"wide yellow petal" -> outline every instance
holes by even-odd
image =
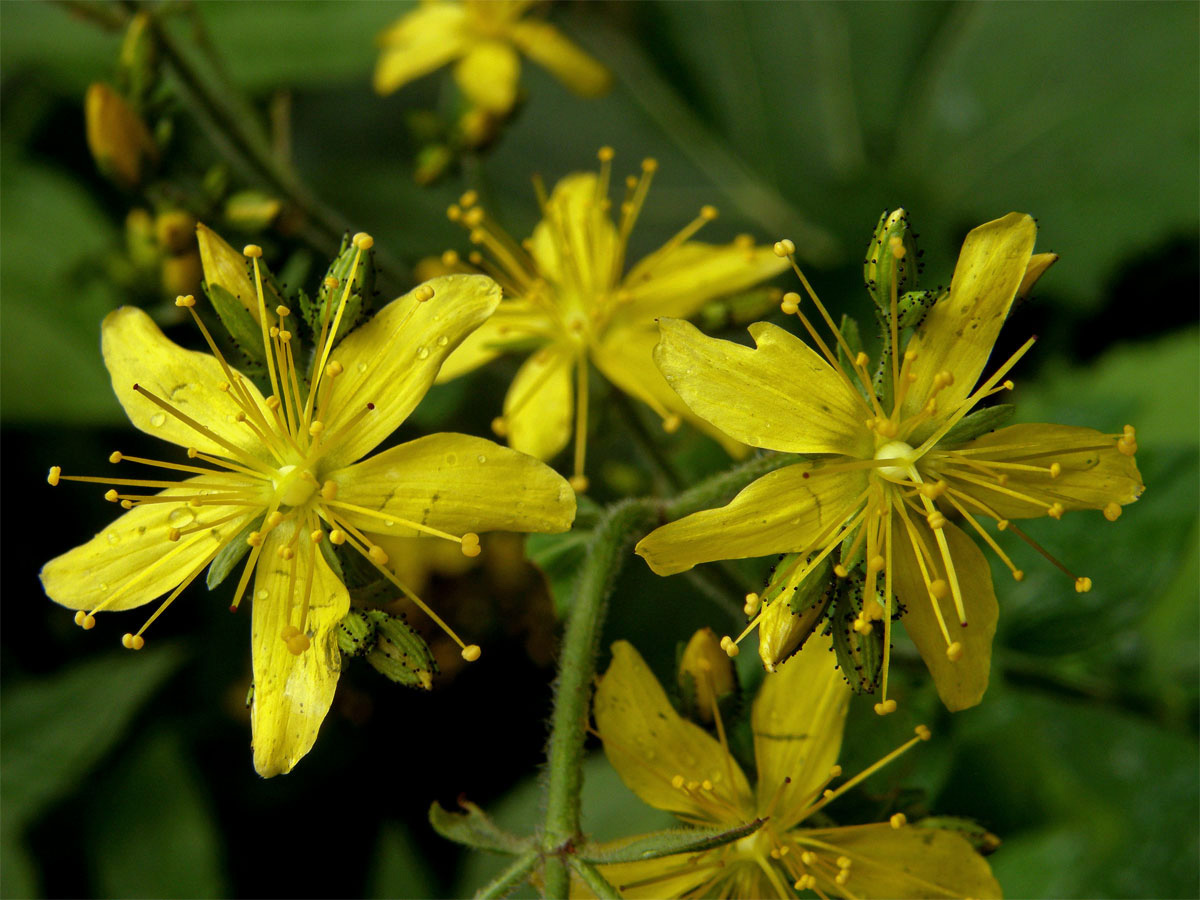
[[[226,442],[257,458],[269,461],[274,459],[248,426],[234,421],[234,416],[241,411],[229,392],[221,392],[217,386],[226,379],[223,369],[214,356],[184,349],[168,339],[146,313],[135,307],[122,307],[108,314],[102,324],[102,351],[115,394],[135,427],[157,438],[207,453],[227,457],[232,455]],[[225,443],[211,438],[169,414],[133,388],[136,383],[208,429]],[[243,384],[260,408],[265,408],[263,398],[253,384],[243,378]]]
[[[713,877],[713,870],[706,863],[717,858],[719,851],[710,851],[706,854],[680,854],[628,863],[602,865],[597,867],[608,882],[620,892],[621,897],[631,900],[654,900],[692,896],[694,891]],[[575,898],[591,898],[597,895],[576,876],[572,881],[570,897]]]
[[[71,609],[93,610],[115,594],[117,598],[103,608],[110,611],[125,610],[142,605],[177,587],[195,568],[237,534],[255,512],[171,542],[168,538],[169,527],[193,527],[206,521],[215,521],[238,511],[234,506],[203,506],[199,511],[176,503],[149,503],[129,510],[87,542],[47,562],[39,573],[44,590],[52,600]],[[193,495],[201,490],[188,485],[217,480],[209,475],[180,481],[180,487],[166,489],[160,495]],[[245,481],[228,475],[220,479],[236,487]],[[225,492],[223,487],[210,492]]]
[[[973,541],[955,525],[948,523],[943,528],[961,591],[968,624],[964,628],[959,622],[952,594],[938,601],[951,641],[963,644],[963,655],[955,662],[946,655],[947,644],[935,615],[932,599],[923,579],[906,529],[898,521],[894,529],[896,546],[893,552],[894,589],[905,610],[902,620],[907,633],[916,646],[929,670],[942,701],[949,710],[958,711],[979,704],[987,687],[990,671],[991,649],[998,616],[998,609],[987,559]],[[910,515],[913,527],[935,559],[938,575],[931,573],[931,578],[945,577],[942,560],[934,535],[922,518]]]
[[[932,395],[934,378],[943,371],[951,372],[955,381],[937,394],[938,409],[947,411],[970,394],[981,374],[1029,265],[1036,236],[1036,222],[1027,215],[1014,212],[973,229],[967,236],[961,249],[948,296],[932,308],[907,348],[918,353],[911,372],[917,377],[908,390],[902,410],[903,418],[916,414]],[[922,430],[913,435],[918,440],[922,439]]]
[[[423,5],[396,22],[377,38],[382,50],[374,74],[374,89],[381,94],[391,93],[410,81],[442,66],[464,53],[469,45],[465,11],[460,4],[439,2]]]
[[[558,293],[553,300],[564,312],[587,313],[592,299],[608,291],[621,275],[615,271],[618,235],[606,209],[608,198],[602,193],[599,177],[594,173],[571,173],[556,184],[547,203],[543,219],[535,228],[530,240],[529,251],[542,277],[554,283]]]
[[[994,470],[1007,476],[1006,484],[992,487],[971,483],[952,482],[954,486],[977,498],[1005,518],[1043,517],[1054,503],[1060,504],[1064,510],[1103,509],[1110,504],[1125,505],[1136,501],[1145,489],[1134,458],[1120,453],[1115,439],[1093,429],[1053,424],[1025,424],[1003,428],[975,439],[954,450],[970,451],[970,461],[986,466],[991,462],[1017,463],[1041,467],[1041,472],[1006,468]],[[995,482],[976,471],[967,471],[974,479]],[[1055,477],[1046,469],[1057,462],[1062,470]],[[966,504],[973,516],[979,511]],[[977,452],[995,447],[994,452]]]
[[[323,466],[334,470],[366,455],[405,420],[433,383],[444,360],[490,316],[500,302],[501,289],[493,280],[481,275],[453,275],[436,278],[384,307],[375,317],[346,336],[329,357],[341,363],[345,371],[334,379],[322,416],[329,442]],[[339,436],[342,426],[370,405],[375,409]],[[433,297],[423,302],[416,299],[429,289],[434,291]]]
[[[621,307],[620,317],[638,321],[664,316],[688,319],[713,300],[743,291],[781,272],[789,266],[788,261],[775,255],[771,247],[746,245],[736,242],[724,245],[688,242],[662,256],[657,253],[641,261],[631,269],[621,287],[629,293],[629,300]]]
[[[579,360],[573,347],[563,344],[550,344],[536,351],[522,364],[506,395],[503,408],[509,446],[540,459],[549,460],[565,447],[571,436],[573,421],[573,380]]]
[[[511,45],[498,41],[482,41],[474,44],[455,66],[454,76],[459,87],[470,102],[494,115],[503,115],[509,112],[515,103],[520,70],[520,58]]]
[[[714,824],[748,821],[754,817],[751,789],[739,765],[722,745],[697,725],[678,716],[651,670],[631,644],[621,640],[612,645],[613,660],[598,685],[594,702],[594,716],[608,758],[626,785],[651,806]],[[719,798],[720,807],[703,799],[705,794]],[[685,786],[677,788],[671,781],[681,775]],[[705,779],[712,784],[712,791],[703,790]],[[689,792],[689,783],[698,783]]]
[[[311,749],[320,726],[332,702],[341,668],[341,655],[337,645],[336,627],[349,611],[349,594],[315,546],[301,535],[293,561],[284,561],[277,554],[292,538],[296,525],[286,522],[268,533],[256,571],[252,618],[253,698],[251,708],[252,740],[255,770],[264,778],[286,773]],[[293,655],[280,635],[286,625],[299,626],[299,612],[308,591],[310,608],[304,631],[311,645],[299,655]],[[313,572],[311,584],[305,583],[309,565]]]
[[[469,372],[524,342],[550,336],[556,328],[544,312],[532,307],[527,302],[505,299],[497,308],[490,318],[464,339],[460,345],[444,362],[436,378],[437,383],[444,383]]]
[[[456,578],[463,575],[479,562],[478,558],[464,556],[459,545],[446,540],[428,537],[398,537],[375,532],[371,536],[388,557],[386,566],[393,571],[403,584],[418,594],[423,594],[433,574]]]
[[[749,327],[757,349],[705,336],[692,324],[679,319],[661,319],[659,325],[662,338],[654,353],[655,361],[670,385],[694,412],[736,440],[757,447],[797,453],[836,454],[865,458],[873,454],[873,441],[863,422],[869,414],[860,397],[818,354],[794,336],[773,324],[761,322]]]
[[[793,833],[797,839],[811,838],[837,848],[838,853],[851,860],[850,875],[845,887],[848,895],[866,899],[951,897],[964,898],[999,898],[1004,895],[986,860],[960,835],[941,829],[907,825],[896,830],[886,823],[816,831],[802,830]]]
[[[837,762],[852,690],[831,661],[831,637],[815,632],[801,650],[765,678],[753,706],[752,723],[758,777],[757,798],[759,812],[765,812],[786,777],[791,779],[779,795],[773,818],[774,827],[780,831],[797,823],[799,814]]]
[[[535,458],[481,438],[458,434],[445,433],[431,435],[388,449],[366,460],[326,476],[340,486],[332,507],[358,528],[375,533],[414,537],[416,532],[402,521],[414,522],[459,536],[466,532],[502,531],[556,533],[568,530],[575,516],[575,496],[566,480]],[[377,512],[375,516],[338,506],[343,503]]]
[[[607,379],[621,390],[651,407],[666,422],[671,415],[677,415],[719,442],[731,456],[742,459],[751,449],[736,441],[693,412],[671,388],[654,362],[653,351],[660,339],[657,327],[616,327],[608,330],[600,341],[592,347],[592,360]]]
[[[247,258],[236,250],[217,233],[202,223],[196,223],[196,234],[205,282],[210,286],[219,286],[233,296],[251,315],[255,323],[259,323],[259,307],[256,288],[247,269]],[[268,326],[275,324],[276,316],[274,310],[267,308]]]
[[[612,83],[612,76],[608,69],[580,48],[549,23],[529,20],[514,23],[509,30],[509,37],[532,60],[548,70],[573,92],[586,97],[598,96],[608,91]]]

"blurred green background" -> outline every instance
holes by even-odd
[[[401,3],[206,3],[184,8],[175,32],[184,41],[206,38],[259,115],[289,96],[291,152],[308,187],[406,267],[465,240],[443,211],[471,186],[515,236],[526,235],[538,216],[529,178],[594,167],[596,148],[611,143],[621,175],[652,155],[661,165],[634,240],[635,252],[655,248],[708,202],[722,210],[707,239],[796,237],[815,287],[835,310],[866,314],[860,257],[881,210],[904,205],[920,231],[928,284],[948,282],[960,239],[970,227],[1016,209],[1039,218],[1039,247],[1063,256],[1008,325],[998,352],[1036,332],[1042,339],[1017,372],[1018,420],[1137,428],[1146,496],[1113,525],[1096,513],[1031,524],[1029,531],[1096,584],[1086,596],[1022,545],[1011,549],[1026,581],[995,572],[1002,611],[991,689],[981,707],[950,717],[922,678],[901,678],[901,714],[882,723],[856,703],[842,760],[848,773],[876,759],[925,720],[936,738],[867,783],[881,797],[899,786],[924,790],[937,813],[972,816],[1005,840],[991,862],[1009,897],[1193,897],[1198,895],[1198,434],[1199,7],[1194,3],[559,3],[549,17],[613,69],[617,86],[605,99],[581,101],[532,64],[522,74],[527,99],[495,146],[430,188],[412,181],[418,146],[405,122],[411,110],[445,108],[449,77],[445,70],[382,99],[370,90],[375,34],[409,7]],[[113,448],[156,454],[125,422],[99,358],[98,324],[106,310],[135,301],[160,314],[168,293],[121,270],[127,212],[146,203],[99,176],[84,143],[83,96],[89,82],[111,78],[122,34],[99,23],[124,8],[0,3],[0,300],[0,365],[5,482],[0,734],[0,892],[5,896],[462,896],[479,886],[496,860],[467,858],[429,830],[424,812],[463,793],[523,831],[533,826],[552,675],[554,608],[538,577],[500,547],[490,570],[436,579],[426,594],[489,648],[485,661],[417,695],[351,664],[315,749],[289,776],[260,781],[249,757],[247,619],[222,614],[228,600],[193,588],[154,628],[142,654],[119,652],[116,618],[85,634],[39,590],[40,564],[94,534],[111,512],[94,491],[44,485],[47,466],[97,472]],[[604,639],[630,638],[667,681],[678,643],[703,624],[728,631],[734,620],[684,578],[657,579],[636,559],[621,577]],[[513,368],[504,362],[434,393],[401,437],[436,428],[485,434]],[[649,487],[645,464],[621,437],[617,416],[598,403],[591,465],[597,501]],[[585,820],[602,837],[661,825],[598,759],[588,770]],[[170,101],[174,149],[199,180],[220,154],[181,102]],[[696,475],[725,465],[715,444],[681,433],[667,443],[677,463]],[[267,233],[268,257],[282,260],[298,242]],[[325,260],[303,248],[294,271],[315,275]],[[236,188],[264,187],[232,168]]]

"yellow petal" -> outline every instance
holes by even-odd
[[[562,343],[547,345],[534,353],[523,363],[509,388],[504,401],[504,416],[509,446],[543,460],[549,460],[565,447],[571,436],[573,404],[573,378],[578,361],[575,349]]]
[[[295,557],[289,562],[280,558],[277,552],[293,538],[295,524],[286,522],[268,533],[256,571],[252,618],[252,651],[254,690],[251,711],[252,737],[255,770],[264,778],[287,773],[311,749],[320,726],[332,702],[342,664],[336,638],[336,627],[349,611],[349,593],[325,562],[321,553],[301,534]],[[306,591],[310,591],[309,610],[305,632],[311,645],[299,655],[293,655],[280,635],[286,625],[299,626],[299,614]],[[311,564],[313,573],[311,585],[307,584],[306,573]]]
[[[365,455],[404,421],[433,383],[442,363],[464,339],[489,317],[500,302],[501,288],[488,277],[476,275],[452,275],[434,279],[384,307],[375,317],[349,334],[334,349],[330,358],[339,361],[345,371],[333,381],[324,416],[325,432],[336,442],[328,447],[323,464],[330,469],[340,468]],[[370,403],[375,408],[340,437],[334,438],[343,424],[359,414]],[[434,289],[433,298],[419,302],[420,290]]]
[[[1017,298],[1024,298],[1030,293],[1038,281],[1045,273],[1059,258],[1058,253],[1037,253],[1031,256],[1021,283],[1017,292]]]
[[[758,811],[765,812],[786,778],[791,778],[780,794],[772,820],[777,831],[797,823],[796,813],[801,812],[817,788],[825,782],[839,755],[851,691],[845,680],[832,663],[830,636],[815,632],[801,650],[765,678],[753,706],[752,723],[758,778]]]
[[[457,64],[454,73],[458,85],[470,102],[494,115],[503,115],[509,112],[515,103],[520,70],[520,59],[515,50],[507,44],[499,41],[482,41],[473,45]]]
[[[102,351],[115,393],[134,426],[152,436],[186,447],[193,447],[203,452],[228,457],[232,455],[225,444],[206,436],[173,416],[132,388],[138,384],[210,430],[220,438],[256,458],[271,461],[272,457],[248,426],[234,421],[234,416],[241,411],[229,393],[218,390],[218,385],[226,379],[223,369],[212,355],[183,349],[167,338],[147,314],[136,307],[122,307],[108,314],[102,324]],[[243,378],[243,384],[262,409],[264,400],[252,383]]]
[[[754,817],[750,787],[739,765],[724,747],[697,725],[678,716],[658,681],[634,647],[623,640],[612,645],[613,660],[597,687],[593,712],[606,755],[626,785],[651,806],[716,824],[748,821]],[[715,795],[724,805],[720,806],[704,801],[703,797]],[[685,787],[674,787],[672,780],[681,775]],[[694,780],[700,785],[689,792],[686,785]],[[707,779],[713,788],[706,792],[702,786]]]
[[[340,486],[333,508],[359,528],[375,533],[412,536],[416,533],[399,520],[406,520],[457,535],[467,532],[502,531],[555,533],[569,529],[575,514],[575,495],[566,481],[541,461],[487,440],[466,435],[445,433],[431,435],[388,449],[366,460],[326,476]],[[384,519],[339,507],[341,502],[379,512]],[[389,515],[397,524],[387,526]]]
[[[937,394],[938,409],[947,411],[970,394],[983,370],[1029,264],[1036,236],[1036,224],[1030,216],[1014,212],[973,229],[967,236],[960,252],[948,297],[934,306],[907,348],[918,353],[912,369],[916,379],[909,389],[902,410],[903,418],[916,414],[932,394],[934,378],[943,371],[951,372],[955,381]]]
[[[381,94],[391,93],[410,81],[442,66],[464,53],[469,45],[465,28],[466,16],[463,8],[460,4],[439,2],[423,5],[396,22],[377,38],[382,50],[374,75],[374,89]]]
[[[1120,453],[1114,438],[1092,429],[1052,424],[1025,424],[1003,428],[975,439],[955,449],[972,451],[970,461],[986,466],[990,462],[1014,462],[1041,467],[1042,471],[1034,472],[1010,469],[995,469],[1008,476],[1006,485],[993,487],[955,482],[954,486],[977,498],[1005,518],[1043,517],[1051,505],[1057,503],[1065,510],[1103,509],[1110,503],[1125,505],[1138,500],[1144,486],[1134,458]],[[1053,478],[1047,468],[1057,462],[1062,470]],[[996,447],[994,452],[979,454],[977,450]],[[1028,499],[1013,496],[1009,491],[1025,495]],[[969,512],[978,512],[967,504]],[[976,478],[983,473],[971,472]]]
[[[666,898],[695,896],[695,890],[712,879],[714,872],[708,864],[718,857],[719,851],[710,851],[706,854],[680,854],[628,863],[603,865],[597,867],[609,884],[618,889],[621,897],[630,900],[659,900]],[[597,896],[576,876],[572,883],[570,897],[588,898]]]
[[[835,535],[837,527],[852,513],[868,481],[865,470],[826,475],[819,474],[823,463],[802,462],[773,471],[749,484],[725,507],[700,511],[656,529],[640,541],[635,549],[658,575],[668,575],[684,571],[702,562],[763,556],[784,552],[805,551],[824,545]]]
[[[806,838],[812,838],[837,848],[837,853],[851,860],[849,880],[846,884],[847,895],[864,898],[918,898],[943,897],[1001,898],[1002,891],[988,864],[963,837],[945,830],[908,824],[896,830],[887,823],[815,831],[801,830],[792,833],[802,842]]]
[[[927,590],[915,557],[912,544],[903,525],[897,522],[893,566],[895,592],[906,610],[901,622],[926,663],[942,701],[949,710],[958,711],[978,704],[987,688],[990,670],[991,648],[998,616],[998,609],[987,559],[971,539],[953,524],[947,523],[943,529],[960,586],[968,623],[966,627],[960,625],[951,593],[938,601],[951,641],[963,644],[964,652],[956,662],[946,656],[947,644],[933,610],[934,601]],[[922,518],[909,515],[914,527],[934,558],[938,572],[944,572],[935,537]]]
[[[630,293],[629,302],[623,306],[620,315],[625,318],[640,320],[664,316],[688,319],[713,300],[745,290],[779,273],[788,267],[788,260],[777,257],[770,247],[745,246],[735,243],[721,246],[689,241],[660,258],[653,255],[635,265],[621,286]]]
[[[757,447],[797,453],[833,453],[864,458],[872,455],[872,439],[862,422],[869,416],[863,402],[820,356],[793,335],[764,321],[749,327],[757,349],[707,337],[687,321],[663,318],[659,323],[662,339],[653,356],[667,381],[694,412],[736,440]]]
[[[255,322],[259,322],[259,307],[256,289],[248,271],[246,257],[231,246],[218,234],[201,223],[196,224],[196,234],[205,281],[209,284],[222,287],[236,299],[249,311]],[[272,310],[268,309],[268,324],[274,324],[276,318]]]
[[[666,422],[671,415],[677,415],[719,442],[732,457],[743,458],[751,448],[734,440],[692,411],[666,381],[654,362],[653,351],[660,338],[656,327],[611,327],[606,332],[600,342],[592,347],[592,360],[609,381],[626,393],[649,406]]]
[[[574,173],[563,178],[556,184],[547,203],[543,220],[534,228],[529,249],[541,276],[556,284],[558,292],[554,302],[565,312],[586,311],[591,299],[609,290],[619,277],[616,266],[617,232],[605,208],[608,198],[602,194],[599,178],[595,173]]]
[[[532,339],[549,336],[554,327],[544,311],[533,309],[524,301],[504,300],[490,318],[464,340],[455,352],[448,357],[442,366],[437,378],[438,383],[446,382],[469,372],[506,352],[508,348],[517,346]]]
[[[573,92],[586,97],[599,96],[611,89],[612,77],[608,69],[580,48],[549,23],[536,21],[523,21],[512,24],[509,34],[514,43],[532,60],[548,70]]]
[[[231,506],[205,506],[197,511],[180,503],[147,503],[125,513],[89,541],[46,563],[39,575],[46,593],[52,600],[71,609],[93,610],[116,592],[119,597],[104,609],[114,611],[138,607],[174,589],[202,562],[236,535],[251,517],[263,511],[246,512],[246,516],[170,542],[167,529],[191,527],[206,521],[215,521],[239,510]],[[163,490],[160,495],[194,495],[200,489],[188,486],[198,481],[214,481],[210,475],[180,481],[180,487]],[[227,479],[234,488],[245,481],[232,476]]]

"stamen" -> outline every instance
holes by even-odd
[[[271,473],[270,467],[255,458],[240,448],[234,445],[199,423],[139,384],[134,383],[133,389],[162,409],[207,438],[224,447],[236,457],[252,468],[264,473]]]
[[[574,473],[570,482],[577,494],[587,491],[588,481],[584,473],[587,439],[587,426],[589,379],[587,356],[582,351],[576,361],[577,387],[574,451]]]

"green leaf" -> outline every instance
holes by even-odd
[[[685,853],[697,853],[736,841],[756,831],[767,820],[759,818],[733,828],[723,826],[700,828],[673,828],[606,842],[588,842],[577,848],[577,854],[580,859],[597,864],[626,863]]]
[[[532,846],[532,839],[518,837],[499,828],[477,805],[461,799],[459,804],[466,810],[463,814],[448,812],[435,801],[429,809],[429,820],[433,828],[444,838],[470,847],[514,855],[520,854]]]
[[[218,554],[210,565],[206,577],[207,588],[211,591],[221,584],[251,548],[246,540],[250,533],[260,528],[264,520],[264,516],[260,516],[243,528]]]

